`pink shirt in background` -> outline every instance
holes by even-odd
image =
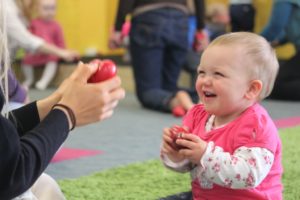
[[[65,48],[65,44],[64,40],[63,33],[61,26],[56,22],[52,20],[53,21],[47,21],[40,19],[33,19],[29,27],[30,32],[34,33],[33,34],[42,38],[47,42],[61,48]],[[23,64],[25,64],[35,66],[43,65],[51,61],[57,62],[59,59],[57,56],[48,54],[36,53],[27,53],[23,60]]]
[[[221,147],[224,151],[233,155],[236,149],[243,147],[258,147],[267,149],[274,154],[274,161],[269,173],[261,183],[257,187],[250,189],[232,189],[213,184],[213,189],[201,188],[198,179],[194,179],[192,182],[193,200],[203,200],[207,199],[212,200],[228,199],[233,200],[282,200],[282,189],[281,176],[283,171],[281,163],[281,142],[276,128],[272,120],[264,108],[258,104],[255,104],[250,107],[236,119],[223,127],[207,132],[205,130],[205,126],[210,115],[205,111],[203,105],[197,105],[190,110],[183,120],[183,125],[188,126],[193,134],[197,135],[202,139],[208,142],[213,141],[215,145]]]

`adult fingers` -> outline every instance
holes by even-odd
[[[110,112],[110,111],[115,109],[117,106],[119,102],[118,100],[114,100],[116,101],[111,101],[113,102],[108,103],[105,105],[104,106],[102,109],[102,111],[103,113]]]
[[[87,81],[93,73],[95,73],[98,68],[99,67],[95,64],[84,64],[84,63],[80,61],[77,67],[71,75],[70,78],[74,80],[76,80],[83,83],[86,83]]]
[[[112,108],[111,110],[109,110],[103,113],[100,117],[100,121],[104,120],[109,118],[113,115],[114,111]]]
[[[119,76],[115,76],[115,77],[109,79],[105,81],[97,83],[94,83],[94,85],[98,87],[103,91],[110,91],[120,87],[121,85],[121,80]]]
[[[110,94],[112,101],[119,100],[123,99],[123,97],[124,99],[126,94],[124,89],[122,88],[118,88],[112,91],[111,92]]]

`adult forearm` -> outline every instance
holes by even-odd
[[[37,51],[42,53],[55,55],[59,57],[63,57],[64,50],[54,45],[47,43],[43,43],[42,45],[38,47]]]
[[[61,94],[60,94],[57,92],[54,93],[48,97],[44,99],[37,101],[38,115],[39,113],[40,120],[43,120],[45,117],[51,110],[55,103],[56,104],[61,98]]]

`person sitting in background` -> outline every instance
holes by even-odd
[[[44,40],[32,34],[26,27],[28,23],[32,18],[32,16],[35,12],[35,8],[37,5],[37,0],[8,0],[5,9],[7,13],[6,22],[6,27],[8,38],[8,46],[10,54],[11,59],[14,60],[16,56],[16,53],[19,48],[22,48],[28,51],[34,52],[38,52],[46,54],[56,55],[66,61],[73,61],[79,57],[79,53],[73,50],[63,49],[51,44]],[[18,86],[16,91],[14,87],[9,89],[12,91],[16,94],[20,94],[27,93],[27,89],[20,85],[19,81],[15,82]],[[10,103],[15,104],[15,103],[22,104],[26,103],[26,102],[28,95],[21,99],[18,99],[17,102],[13,101]],[[14,71],[12,70],[11,75],[15,77]],[[16,80],[16,77],[12,78]]]
[[[128,0],[126,1],[119,1],[119,5],[116,18],[115,25],[109,39],[110,48],[119,48],[122,42],[121,33],[121,29],[127,14],[131,14],[130,47],[130,52],[135,82],[135,87],[138,100],[145,108],[167,112],[172,112],[176,116],[183,116],[191,106],[190,102],[185,102],[185,97],[193,94],[180,89],[177,84],[186,56],[188,48],[188,15],[187,0],[180,0],[176,1],[170,0],[153,0],[149,1],[135,0]],[[197,26],[197,34],[200,35],[204,26],[204,0],[194,0],[196,6]],[[207,37],[201,39],[197,39],[197,47],[199,51],[205,45],[200,45]],[[192,95],[197,99],[197,94]]]
[[[62,29],[58,22],[56,22],[54,18],[56,13],[56,0],[39,0],[37,18],[31,20],[29,27],[30,32],[35,35],[43,39],[49,43],[63,49],[65,48],[65,44]],[[40,90],[46,89],[49,84],[53,79],[56,73],[58,64],[59,57],[55,55],[46,54],[42,53],[32,53],[28,52],[25,56],[22,61],[21,68],[23,72],[25,79],[22,85],[28,88],[31,86],[34,81],[34,67],[45,67],[41,77],[39,81],[36,82],[35,87]]]
[[[206,6],[205,29],[207,33],[210,42],[211,41],[213,40],[217,37],[227,32],[227,29],[230,24],[230,17],[228,11],[228,9],[226,5],[221,3],[211,3]],[[201,55],[202,52],[197,52],[193,47],[194,38],[193,35],[195,34],[196,28],[196,21],[195,16],[190,16],[189,31],[189,45],[190,47],[188,52],[186,61],[184,65],[184,69],[191,75],[191,89],[195,89],[194,87],[197,75],[197,67],[198,67]]]
[[[76,60],[79,56],[78,52],[73,50],[65,49],[56,46],[50,43],[39,37],[32,34],[27,28],[27,27],[32,19],[35,12],[38,4],[38,0],[11,0],[6,3],[6,9],[8,14],[7,17],[7,24],[8,44],[11,58],[15,58],[16,53],[19,48],[22,48],[28,51],[55,55],[62,59],[66,61],[72,61]]]
[[[296,0],[274,0],[272,8],[272,12],[268,23],[261,33],[261,35],[267,39],[273,46],[277,46],[288,42],[292,43],[295,47],[296,51],[294,55],[289,59],[280,65],[279,72],[277,78],[275,82],[274,88],[269,98],[274,99],[287,100],[291,100],[300,101],[300,22],[300,1]]]
[[[228,26],[230,25],[230,21],[231,21],[227,6],[225,4],[219,3],[212,3],[208,5],[206,11],[206,20],[205,29],[207,30],[209,37],[210,41],[214,40],[216,38],[221,35],[225,34],[227,31]]]

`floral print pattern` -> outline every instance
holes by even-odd
[[[251,188],[255,187],[265,178],[272,166],[274,158],[274,155],[268,150],[264,148],[252,147],[254,148],[241,147],[235,151],[233,155],[223,151],[222,147],[215,146],[213,142],[209,142],[207,149],[202,158],[199,167],[202,168],[199,180],[200,182],[203,177],[207,178],[215,184],[225,187],[239,189]]]

